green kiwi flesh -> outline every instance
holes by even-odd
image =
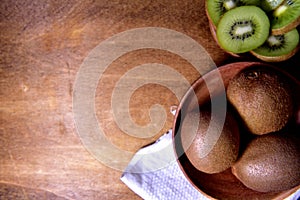
[[[236,160],[238,156],[239,150],[239,128],[236,120],[233,115],[228,112],[224,123],[223,125],[218,115],[211,119],[211,113],[208,111],[204,111],[203,112],[201,108],[201,113],[193,112],[188,113],[185,117],[182,124],[181,133],[181,139],[183,147],[186,155],[195,168],[205,173],[212,174],[221,172],[231,167]],[[217,140],[213,140],[214,137]],[[204,156],[204,152],[207,152]],[[221,130],[221,133],[218,132]]]
[[[210,20],[214,25],[215,26],[217,25],[220,19],[225,12],[236,7],[247,5],[259,5],[260,1],[258,0],[206,0],[206,7],[207,15]]]
[[[269,67],[260,65],[256,65],[243,70],[231,79],[227,88],[227,98],[239,114],[245,126],[252,133],[258,135],[268,134],[269,133],[278,131],[284,128],[294,115],[295,103],[294,95],[297,90],[293,89],[295,85],[287,75],[274,67]]]
[[[284,1],[282,0],[262,0],[261,3],[260,7],[267,12],[269,12],[275,9],[280,6],[280,4]]]
[[[270,22],[268,17],[263,10],[255,6],[241,6],[230,10],[225,13],[220,20],[217,27],[217,38],[220,45],[224,50],[234,53],[244,53],[249,51],[255,49],[260,46],[265,42],[269,35]]]
[[[277,62],[285,60],[291,57],[297,52],[299,43],[299,34],[297,30],[298,29],[294,29],[282,35],[270,35],[265,43],[261,46],[251,51],[252,54],[262,60],[266,61],[270,61]]]
[[[279,134],[277,133],[257,137],[250,142],[241,156],[233,166],[232,168],[232,172],[244,185],[253,190],[261,192],[278,192],[290,189],[300,184],[300,145],[299,138],[295,137],[287,137],[288,133],[283,133]]]
[[[271,21],[271,26],[272,34],[283,34],[297,27],[300,23],[300,0],[285,0],[282,4],[273,11],[273,15]]]

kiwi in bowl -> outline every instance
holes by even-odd
[[[222,122],[221,115],[220,116],[216,110],[213,114],[208,108],[207,110],[207,105],[200,108],[200,112],[194,111],[187,113],[182,123],[181,134],[181,141],[186,155],[195,168],[203,172],[210,174],[218,173],[224,171],[232,166],[237,159],[239,151],[239,128],[237,122],[232,113],[227,111],[224,123]],[[219,137],[215,144],[213,139]],[[198,124],[193,124],[198,122]],[[196,133],[193,132],[194,129]]]
[[[271,132],[280,131],[290,120],[294,115],[296,104],[296,99],[295,94],[298,92],[289,76],[275,68],[266,67],[262,67],[258,65],[243,70],[233,78],[230,81],[227,88],[227,98],[228,100],[238,112],[245,126],[251,133],[259,135],[267,134]]]
[[[269,0],[265,0],[257,2],[250,0],[237,1],[233,0],[206,0],[205,7],[210,29],[214,39],[221,48],[228,53],[234,56],[244,56],[248,54],[266,62],[279,62],[284,61],[294,56],[299,49],[299,35],[298,31],[300,20],[300,5],[300,0],[277,0],[273,1]]]
[[[230,124],[224,126],[235,134],[226,134],[235,138],[237,140],[227,139],[229,145],[226,148],[238,145],[239,148],[237,158],[230,154],[222,158],[228,161],[232,158],[228,165],[224,166],[213,172],[208,172],[200,168],[194,160],[201,160],[195,156],[198,150],[192,146],[192,142],[199,143],[199,138],[195,137],[191,143],[190,147],[186,147],[184,140],[190,128],[183,128],[183,122],[189,114],[199,107],[200,118],[202,112],[206,112],[210,107],[210,103],[214,98],[218,98],[222,93],[222,89],[215,88],[213,93],[209,92],[206,81],[214,79],[214,71],[220,72],[227,94],[227,89],[232,80],[245,70],[249,70],[257,67],[275,70],[272,66],[261,63],[253,62],[238,62],[223,66],[206,74],[195,82],[181,101],[176,112],[173,128],[173,143],[175,154],[181,170],[191,184],[201,193],[205,196],[211,199],[284,199],[296,191],[300,188],[299,178],[295,169],[282,170],[282,166],[288,168],[292,162],[299,162],[298,150],[300,145],[298,142],[292,148],[294,152],[287,160],[281,159],[288,156],[281,154],[281,158],[272,150],[271,146],[267,149],[257,148],[256,139],[262,137],[271,137],[275,134],[281,134],[284,138],[290,135],[299,139],[297,132],[299,128],[297,120],[297,109],[299,113],[299,101],[295,100],[294,113],[284,127],[274,133],[270,133],[262,135],[252,134],[245,125],[239,113],[229,101],[227,103],[229,115],[233,114]],[[252,156],[265,150],[266,156],[261,156],[261,160],[265,160],[266,157],[270,157],[270,160],[281,160],[273,165],[277,167],[277,171],[282,171],[281,179],[286,179],[286,173],[294,177],[285,180],[291,185],[281,188],[275,185],[273,189],[266,188],[262,192],[251,186],[253,179],[245,178],[247,174],[244,169],[249,169],[249,165],[256,160]],[[291,141],[296,142],[296,140],[288,139],[276,144],[277,138],[272,142],[265,138],[262,142],[267,146],[269,145],[265,140],[269,141],[275,145],[284,152],[287,143]],[[286,73],[282,72],[288,77],[297,93],[299,93],[299,82]],[[261,184],[257,181],[265,179],[257,175],[254,179],[254,184]],[[220,158],[220,161],[214,161],[214,165],[220,166],[225,161]],[[268,166],[270,170],[273,163],[267,163],[259,162],[262,166]],[[191,101],[193,94],[197,97],[197,102]],[[296,126],[296,134],[290,134],[290,130],[294,130]],[[220,145],[221,147],[216,147],[216,151],[227,145]],[[271,185],[271,182],[262,184],[263,186]],[[293,165],[296,169],[300,165]],[[247,148],[252,145],[256,148]],[[193,117],[196,121],[199,118]],[[187,152],[187,148],[190,148],[189,152]],[[273,180],[270,176],[268,180]],[[201,127],[201,123],[200,125],[195,127]],[[271,157],[273,153],[275,157]],[[204,119],[206,114],[203,114]],[[215,156],[219,155],[216,152]]]
[[[290,132],[283,132],[279,133],[272,133],[258,137],[257,137],[251,141],[237,162],[232,166],[232,173],[247,187],[260,192],[270,192],[283,191],[297,186],[300,182],[300,148],[299,144],[300,144],[299,138],[294,135]]]

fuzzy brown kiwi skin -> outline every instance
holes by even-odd
[[[185,153],[190,161],[196,169],[205,173],[212,174],[221,172],[231,167],[237,159],[239,151],[239,137],[240,139],[239,131],[239,127],[235,118],[232,113],[228,112],[226,118],[224,126],[220,136],[215,144],[209,153],[205,156],[201,158],[199,151],[204,150],[209,144],[203,141],[205,136],[207,136],[206,130],[210,124],[211,116],[208,110],[200,113],[200,120],[196,135],[193,139],[192,143],[190,143],[188,136],[190,128],[189,127],[190,125],[188,121],[184,122],[181,132],[181,138],[185,151]],[[190,120],[194,118],[194,113],[189,113],[187,120]]]
[[[239,114],[242,120],[249,131],[254,134],[259,135],[267,134],[271,132],[275,132],[281,130],[290,120],[294,114],[295,105],[293,93],[297,92],[295,90],[292,82],[287,75],[276,68],[262,65],[263,66],[253,66],[242,71],[231,80],[227,88],[227,98]]]
[[[279,56],[266,56],[260,55],[254,52],[255,51],[250,51],[251,54],[257,58],[263,61],[268,62],[281,62],[289,59],[295,55],[299,50],[300,48],[300,43],[297,47],[288,54]]]
[[[279,132],[257,137],[250,142],[241,156],[231,169],[232,173],[247,187],[253,190],[261,192],[278,192],[290,189],[300,184],[300,149],[299,145],[300,145],[299,137],[288,133]]]

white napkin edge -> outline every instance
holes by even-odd
[[[123,176],[122,174],[121,181],[128,186],[131,190],[142,198],[145,199],[151,199],[151,197],[149,193],[145,190],[143,190],[145,189],[139,186],[141,185],[135,184],[139,181],[135,181],[133,184],[132,180],[136,180],[136,178],[137,174],[133,175],[129,173],[126,173],[126,177],[124,173]],[[128,178],[129,177],[131,178]]]

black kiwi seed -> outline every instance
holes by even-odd
[[[284,37],[285,39],[284,35],[277,35],[279,36],[274,36],[279,42],[280,40],[280,43],[275,45],[271,45],[270,43],[270,51],[278,50],[285,47],[285,42]]]

